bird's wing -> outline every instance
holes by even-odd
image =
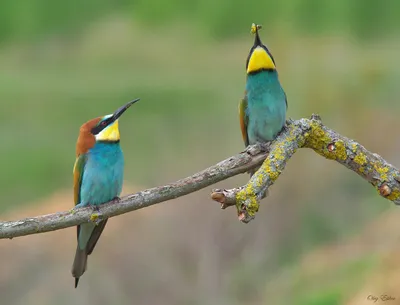
[[[247,130],[248,118],[246,113],[247,105],[247,98],[245,94],[245,97],[242,99],[241,100],[239,104],[239,114],[240,126],[244,143],[245,143],[246,148],[249,144]]]
[[[75,163],[73,172],[74,178],[74,199],[75,205],[79,204],[81,200],[80,195],[83,175],[87,158],[85,154],[80,154],[77,158]],[[95,226],[91,234],[86,246],[86,254],[89,255],[91,254],[106,224],[108,219],[105,219]],[[77,225],[77,238],[79,242],[80,225]]]
[[[87,255],[90,255],[94,249],[95,245],[96,247],[97,242],[101,235],[103,231],[108,220],[109,219],[106,219],[102,221],[95,226],[89,239],[86,247],[86,251]]]
[[[77,158],[75,162],[73,171],[74,183],[74,201],[75,205],[79,204],[80,202],[80,193],[82,181],[86,160],[86,154],[82,154],[77,157]]]
[[[84,171],[86,160],[87,159],[85,154],[80,154],[77,158],[74,165],[73,174],[74,180],[73,178],[74,184],[74,201],[75,205],[79,204],[81,199],[80,196],[82,181]],[[79,235],[80,227],[78,224],[77,229],[77,238],[79,238]]]
[[[285,101],[286,105],[286,110],[288,107],[288,105],[286,93],[284,92]]]

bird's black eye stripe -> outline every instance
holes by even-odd
[[[94,136],[95,135],[99,133],[105,128],[112,122],[112,117],[109,118],[100,122],[93,128],[92,128],[91,132]]]

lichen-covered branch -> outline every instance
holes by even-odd
[[[100,206],[99,211],[94,211],[90,208],[82,208],[12,221],[0,221],[0,239],[9,238],[57,230],[87,222],[98,222],[103,219],[115,216],[146,207],[191,193],[228,178],[248,171],[261,165],[259,169],[245,186],[229,190],[213,190],[212,199],[221,203],[223,208],[229,206],[236,205],[240,221],[247,222],[253,218],[259,207],[259,202],[266,193],[268,188],[277,180],[289,160],[298,148],[308,147],[314,150],[321,155],[338,162],[357,173],[369,182],[378,190],[380,195],[400,205],[400,174],[398,170],[378,155],[372,153],[356,142],[340,135],[322,124],[318,117],[314,116],[310,119],[301,119],[287,124],[275,141],[264,147],[256,145],[248,147],[245,151],[193,175],[170,184],[149,189],[123,197],[118,202],[111,202]]]
[[[277,179],[289,160],[298,148],[310,148],[327,159],[335,160],[361,176],[376,188],[381,196],[390,200],[400,205],[400,173],[398,169],[387,162],[380,156],[369,151],[358,143],[339,134],[323,125],[318,116],[314,116],[310,119],[303,119],[293,122],[289,122],[271,146],[269,155],[259,169],[245,186],[228,190],[214,190],[211,196],[213,200],[220,202],[224,207],[235,205],[237,209],[240,220],[246,223],[253,219],[259,207],[259,202],[266,191]]]

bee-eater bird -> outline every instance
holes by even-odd
[[[266,46],[262,44],[258,31],[262,26],[253,24],[252,31],[255,35],[254,44],[250,50],[246,63],[246,73],[247,71],[245,97],[239,102],[239,111],[240,125],[245,146],[266,142],[274,140],[282,129],[285,123],[287,105],[287,101],[285,93],[280,83],[274,59],[272,55]],[[251,170],[250,175],[252,176],[256,170]]]
[[[135,99],[118,109],[112,114],[90,120],[81,126],[79,135],[76,146],[76,159],[73,171],[74,183],[74,195],[75,207],[80,207],[91,206],[96,208],[102,204],[118,198],[121,192],[123,183],[124,160],[123,153],[120,146],[120,137],[118,121],[119,117],[133,104],[140,99]],[[92,252],[106,224],[108,219],[105,219],[97,224],[93,223],[85,223],[77,226],[77,247],[75,257],[72,268],[72,274],[75,279],[75,289],[77,286],[80,278],[86,270],[87,266],[87,258]]]

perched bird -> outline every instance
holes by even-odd
[[[75,207],[80,207],[91,206],[95,208],[104,203],[108,202],[113,199],[117,199],[121,192],[123,183],[124,160],[123,153],[120,146],[120,136],[118,122],[119,117],[133,104],[140,99],[136,99],[121,107],[112,114],[90,120],[81,126],[79,135],[76,146],[76,159],[73,171],[74,183],[74,195]],[[78,286],[79,279],[86,270],[87,266],[87,256],[91,254],[107,222],[107,218],[97,224],[93,223],[86,223],[77,226],[77,247],[75,257],[72,268],[72,274],[75,279],[75,288]]]
[[[275,139],[284,126],[286,119],[287,102],[286,95],[280,83],[274,59],[272,55],[266,46],[262,44],[258,31],[262,26],[253,24],[252,31],[255,35],[254,44],[250,50],[246,63],[246,70],[247,74],[246,81],[246,89],[244,98],[239,102],[239,111],[240,125],[245,146],[271,141]],[[251,170],[250,175],[252,176],[256,170]]]

